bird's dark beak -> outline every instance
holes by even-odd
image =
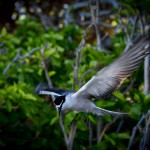
[[[59,118],[61,113],[62,107],[63,102],[60,106],[59,108],[58,106],[58,108]]]

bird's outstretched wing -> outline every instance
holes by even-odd
[[[34,92],[35,93],[43,95],[48,95],[61,96],[67,94],[68,92],[72,92],[71,93],[75,91],[64,90],[66,89],[53,88],[49,88],[51,87],[47,84],[38,84],[35,89]]]
[[[123,53],[121,57],[120,57],[115,61],[111,64],[109,66],[105,67],[101,70],[94,76],[83,86],[75,93],[74,92],[73,96],[78,97],[78,96],[89,97],[103,98],[109,95],[117,89],[123,81],[125,79],[133,73],[139,66],[141,62],[142,62],[146,55],[147,49],[146,51],[145,47],[148,43],[150,40],[144,37],[139,40],[127,51]]]

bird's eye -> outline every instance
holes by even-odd
[[[55,105],[60,105],[62,101],[57,99],[54,101]]]

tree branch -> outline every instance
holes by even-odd
[[[97,43],[97,48],[100,52],[101,50],[101,38],[98,26],[99,18],[99,2],[100,1],[96,0],[96,13],[94,13],[94,5],[93,7],[92,2],[93,1],[89,0],[90,9],[92,18],[92,24],[94,25],[96,33]]]
[[[132,133],[128,146],[127,150],[130,150],[134,139],[136,134],[137,130],[145,118],[145,114],[144,116],[143,114],[141,118],[135,127],[133,129]]]
[[[42,67],[43,67],[45,72],[46,78],[48,82],[49,87],[52,88],[53,86],[51,79],[49,76],[47,67],[45,63],[44,53],[48,45],[48,44],[47,42],[41,50],[42,63]],[[54,96],[52,96],[53,102],[54,100]]]
[[[117,115],[116,117],[114,117],[112,121],[104,127],[104,128],[98,139],[98,143],[101,141],[105,133],[110,126],[117,121],[118,117]]]
[[[8,70],[9,70],[13,63],[22,59],[24,59],[31,56],[35,51],[40,50],[40,47],[38,47],[31,50],[31,51],[23,56],[20,55],[21,49],[19,49],[16,55],[12,60],[6,67],[3,72],[3,74],[6,74]]]

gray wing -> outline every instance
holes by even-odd
[[[73,95],[76,97],[80,96],[89,97],[103,98],[109,95],[117,89],[123,81],[125,79],[129,76],[138,68],[140,64],[143,60],[145,58],[146,52],[145,46],[148,44],[149,40],[150,39],[144,38],[142,38],[134,44],[129,50],[123,53],[121,57],[120,57],[115,61],[111,64],[109,66],[105,67],[101,70],[94,76],[83,86],[75,93]]]

